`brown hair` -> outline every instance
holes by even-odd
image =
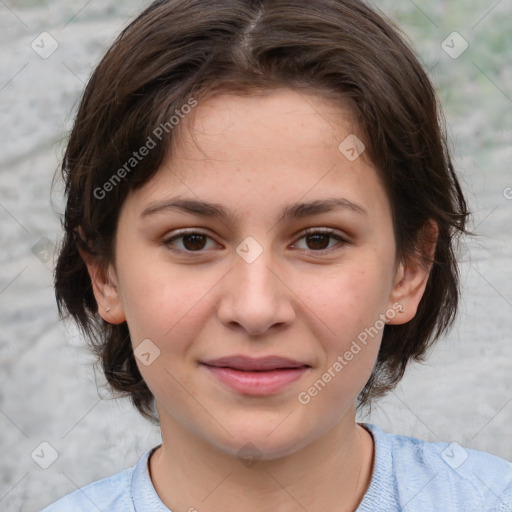
[[[441,110],[432,84],[396,26],[360,0],[180,0],[156,0],[122,31],[95,70],[85,89],[62,163],[67,203],[63,225],[65,232],[55,272],[55,292],[61,318],[65,310],[74,318],[100,362],[111,389],[130,398],[141,414],[158,424],[153,395],[138,371],[126,322],[113,326],[100,318],[87,269],[78,251],[78,245],[96,257],[104,268],[114,259],[115,235],[119,211],[127,193],[150,180],[168,153],[178,130],[169,130],[169,121],[192,97],[197,101],[216,91],[247,93],[283,86],[335,96],[355,114],[367,154],[384,182],[391,204],[398,257],[420,251],[422,229],[430,218],[437,223],[439,232],[433,265],[416,316],[404,325],[386,325],[375,369],[358,399],[358,408],[394,388],[402,377],[409,360],[422,360],[428,348],[454,321],[459,299],[459,281],[454,249],[455,238],[466,231],[467,206],[449,155]],[[167,126],[165,137],[127,172],[119,171],[160,127]],[[105,183],[111,182],[117,170],[117,181],[108,188],[108,198],[104,201]],[[76,234],[80,225],[84,239]]]

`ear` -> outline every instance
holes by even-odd
[[[78,247],[79,253],[85,263],[92,283],[94,296],[98,305],[98,314],[107,322],[113,324],[119,324],[127,320],[124,311],[120,298],[117,277],[114,266],[110,262],[107,269],[92,255],[79,246]],[[82,228],[79,226],[78,231],[79,236],[84,239]]]
[[[412,254],[407,257],[405,262],[401,262],[398,266],[393,286],[388,305],[388,309],[397,310],[401,306],[399,314],[397,314],[392,318],[388,319],[387,324],[403,324],[413,319],[416,314],[417,309],[425,290],[434,258],[438,236],[438,225],[432,220],[428,220],[423,227],[420,233],[418,244],[418,254]],[[428,262],[423,259],[427,258]]]

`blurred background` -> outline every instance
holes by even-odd
[[[150,2],[101,0],[0,0],[0,454],[0,511],[35,512],[69,492],[135,464],[142,453],[160,442],[159,430],[140,417],[127,400],[109,400],[100,373],[93,370],[93,361],[73,325],[59,323],[52,285],[53,252],[62,237],[59,216],[63,212],[62,185],[58,179],[51,194],[52,179],[62,155],[79,97],[94,67],[122,27]],[[443,104],[455,163],[474,215],[471,227],[480,235],[460,245],[463,298],[457,323],[449,336],[439,341],[425,363],[412,365],[397,390],[376,404],[370,415],[362,415],[358,420],[377,424],[385,430],[433,441],[453,441],[512,460],[512,337],[512,169],[512,2],[474,0],[428,1],[396,0],[373,3],[399,25],[427,69]]]

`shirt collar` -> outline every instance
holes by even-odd
[[[131,496],[135,512],[171,512],[160,499],[154,487],[150,477],[149,468],[149,458],[154,451],[162,445],[158,445],[146,451],[139,460],[133,471],[131,486]]]
[[[375,425],[367,423],[358,423],[372,435],[374,442],[374,457],[372,473],[370,484],[357,509],[356,512],[374,512],[376,504],[383,503],[395,503],[396,499],[393,486],[389,484],[390,475],[392,475],[393,463],[393,457],[388,434],[379,427]]]
[[[391,472],[393,463],[392,458],[392,451],[388,445],[385,432],[376,425],[364,423],[359,423],[372,435],[374,442],[374,458],[371,482],[356,512],[374,511],[374,505],[382,500],[396,499],[394,496],[382,496],[386,489],[390,492],[385,482]],[[131,495],[135,512],[171,512],[160,499],[151,481],[148,462],[151,455],[161,444],[146,451],[139,460],[133,471],[131,486]]]

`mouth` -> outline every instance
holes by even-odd
[[[251,358],[246,356],[237,355],[203,361],[200,363],[210,367],[223,368],[229,368],[235,370],[243,371],[260,372],[291,369],[306,368],[311,366],[308,364],[287,358],[278,356],[269,356],[261,358]]]
[[[267,395],[277,393],[302,377],[311,366],[306,363],[278,356],[272,356],[260,358],[253,358],[237,355],[216,359],[201,361],[201,364],[216,381],[241,394],[248,395]]]

